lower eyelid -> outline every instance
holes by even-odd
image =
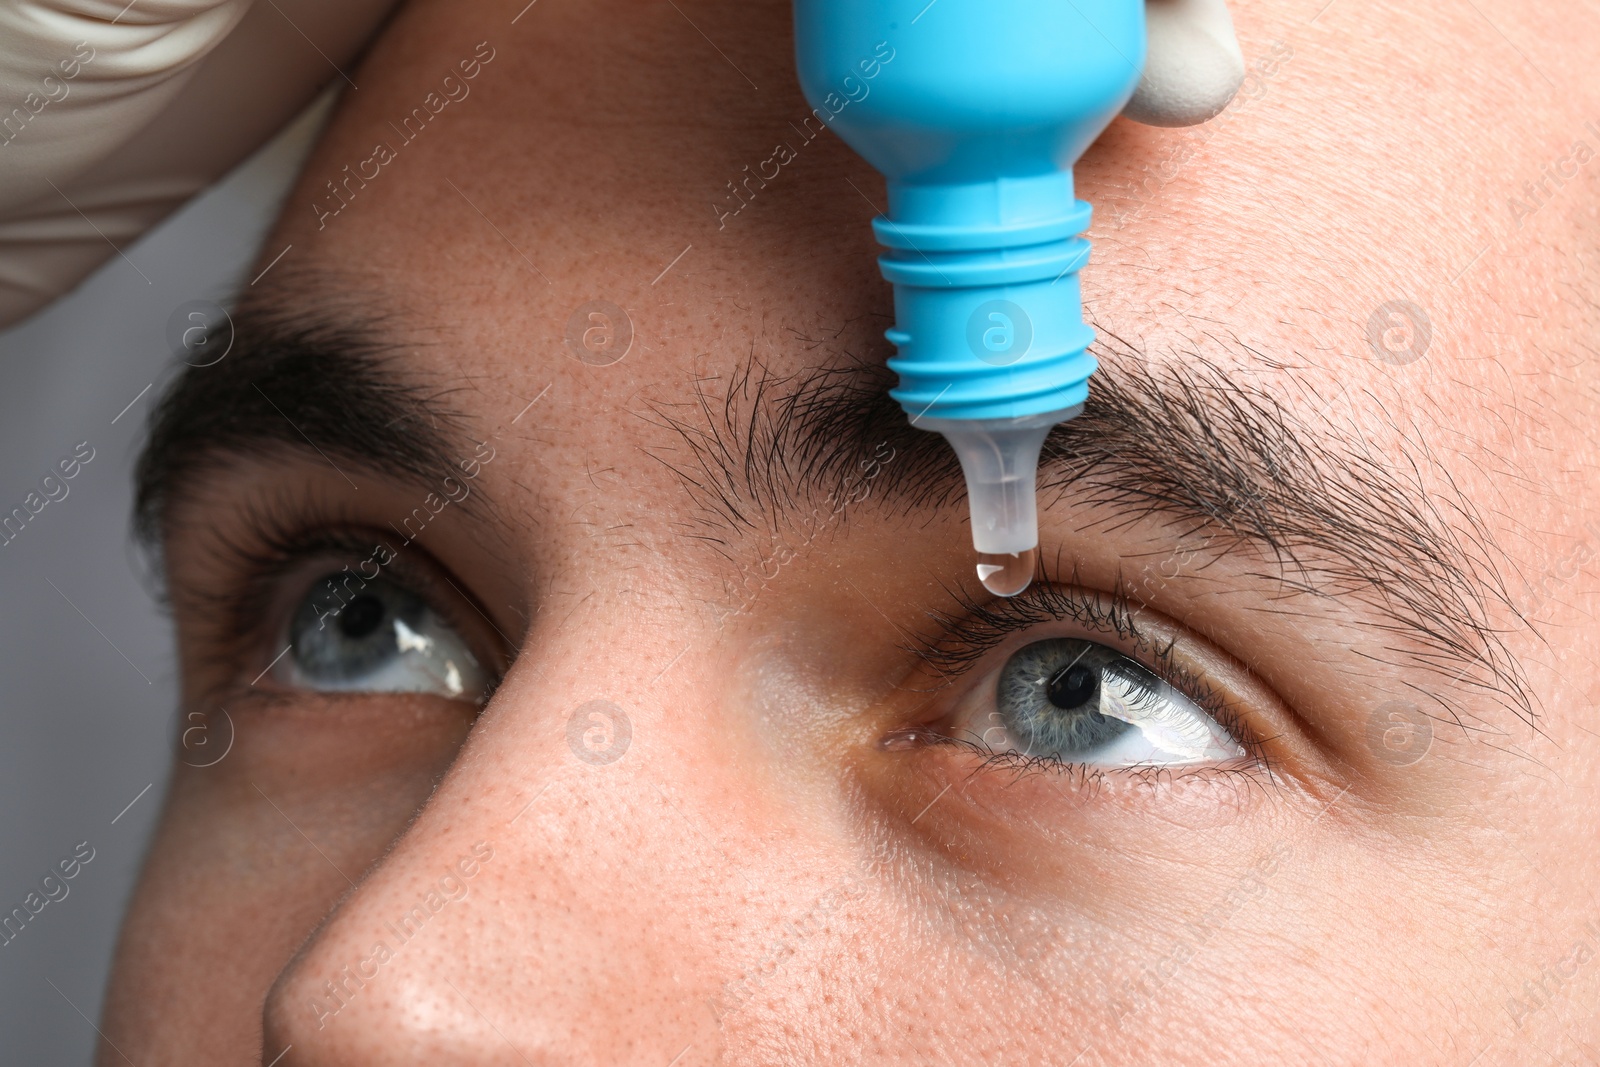
[[[1171,847],[1184,848],[1185,835],[1234,826],[1254,817],[1275,818],[1283,797],[1268,773],[1258,767],[1111,770],[1076,764],[1055,765],[987,757],[957,743],[945,743],[902,754],[906,762],[899,772],[905,798],[898,807],[908,830],[940,847],[962,842],[964,862],[992,850],[998,875],[1010,879],[1021,876],[1021,868],[1036,865],[1053,867],[1059,855],[1081,856],[1082,847],[1090,844],[1101,857],[1131,849],[1145,860],[1156,839],[1140,836],[1160,830]]]

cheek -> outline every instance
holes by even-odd
[[[319,921],[365,870],[403,830],[463,742],[475,710],[433,698],[402,696],[293,708],[230,707],[235,737],[227,755],[208,768],[185,766],[187,752],[181,752],[164,813],[121,933],[104,1018],[105,1033],[136,1062],[220,1062],[260,1041],[260,1004],[273,980]],[[226,722],[207,721],[208,734],[227,733]],[[151,1005],[161,1005],[162,1020],[150,1018]],[[180,1023],[172,1015],[192,1012],[194,1018]]]
[[[957,910],[899,899],[895,884],[869,876],[859,892],[819,915],[817,899],[788,901],[793,914],[746,968],[744,978],[723,990],[731,1008],[720,1020],[730,1063],[797,1064],[1069,1063],[1083,1043],[1066,1044],[1097,1021],[1070,992],[1077,983],[1059,973],[1049,993],[1038,958],[1022,959],[996,922],[991,900],[970,910],[959,902],[971,891],[953,887]],[[1054,1035],[1041,1044],[1042,1029]]]

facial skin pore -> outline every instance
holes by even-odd
[[[1043,477],[1038,594],[1007,606],[976,587],[955,462],[883,398],[890,307],[869,229],[883,183],[828,132],[807,138],[782,0],[549,0],[526,9],[463,0],[408,5],[366,58],[265,247],[294,249],[240,307],[238,352],[178,384],[141,470],[145,517],[162,548],[183,664],[183,708],[234,739],[213,766],[178,757],[161,824],[120,941],[98,1062],[341,1064],[1567,1064],[1600,1058],[1600,925],[1595,647],[1596,187],[1595,9],[1502,2],[1374,7],[1360,0],[1232,5],[1250,74],[1235,105],[1193,131],[1114,124],[1076,169],[1079,194],[1096,205],[1084,301],[1100,337],[1091,409],[1052,438]],[[1231,767],[1101,769],[998,756],[939,733],[970,710],[980,736],[998,670],[1024,645],[1054,637],[1105,644],[1185,692],[1250,753]],[[284,625],[312,581],[331,571],[417,590],[498,683],[484,706],[425,692],[312,691],[283,674]],[[249,561],[279,553],[269,581]]]

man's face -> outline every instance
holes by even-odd
[[[1583,91],[1600,19],[1591,7],[1239,3],[1234,11],[1251,73],[1232,108],[1194,131],[1114,125],[1077,168],[1078,194],[1096,205],[1084,291],[1101,361],[1088,411],[1053,436],[1040,475],[1042,572],[1026,595],[1000,601],[976,582],[958,468],[940,437],[911,427],[886,394],[890,302],[870,233],[883,182],[810,115],[793,82],[788,3],[549,1],[410,5],[369,54],[262,257],[290,248],[244,301],[234,352],[177,386],[142,470],[146,508],[162,540],[184,663],[183,733],[164,818],[123,932],[101,1063],[830,1064],[1592,1063],[1600,1055],[1594,648],[1593,368],[1600,100]],[[1138,730],[1095,708],[1139,707]]]

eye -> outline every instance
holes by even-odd
[[[945,729],[952,738],[967,741],[986,752],[1107,768],[1168,767],[1215,763],[1247,755],[1244,746],[1196,703],[1134,660],[1108,646],[1084,640],[1059,638],[1033,642],[1015,651],[990,680],[986,678]]]
[[[292,613],[288,629],[288,650],[275,675],[284,684],[313,690],[359,692],[422,692],[482,703],[494,681],[493,673],[484,667],[460,633],[420,595],[386,578],[360,579],[342,571],[316,580]]]

